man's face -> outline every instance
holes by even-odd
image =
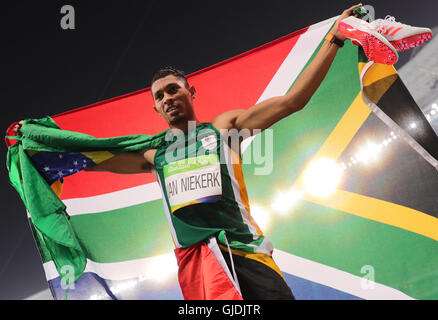
[[[155,104],[154,108],[158,113],[170,125],[175,125],[184,121],[192,120],[194,117],[193,104],[193,100],[195,93],[194,87],[186,88],[184,80],[183,80],[173,75],[169,75],[155,81],[152,85],[151,90]]]

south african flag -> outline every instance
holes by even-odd
[[[360,49],[349,42],[339,52],[326,78],[305,109],[272,126],[273,144],[265,149],[273,155],[273,171],[267,175],[254,174],[257,162],[243,166],[253,216],[275,247],[273,256],[297,299],[438,299],[438,201],[435,194],[438,187],[438,139],[393,67],[367,62]],[[64,244],[52,238],[34,222],[29,208],[29,222],[41,256],[49,286],[55,299],[66,297],[66,280],[71,272],[80,277],[68,288],[67,299],[181,299],[172,242],[163,210],[160,190],[152,175],[142,174],[128,176],[81,170],[117,153],[102,149],[74,150],[74,144],[64,139],[55,139],[37,153],[23,146],[44,183],[53,186],[66,209],[65,233],[56,235],[70,239]],[[222,112],[249,107],[268,98],[285,94],[316,54],[336,18],[332,18],[190,75],[187,80],[197,88],[196,112],[200,121],[207,122]],[[89,135],[90,139],[159,133],[168,127],[155,113],[149,88],[45,119],[58,131],[69,130]],[[250,143],[264,144],[268,140],[263,133],[245,142],[246,153],[251,152]],[[65,244],[71,255],[65,255],[58,249]],[[83,270],[69,270],[71,265],[84,266]],[[59,152],[59,143],[66,148]]]

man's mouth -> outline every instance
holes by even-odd
[[[166,113],[171,113],[177,110],[177,107],[176,106],[173,106],[169,107],[166,111]]]

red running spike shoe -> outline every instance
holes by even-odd
[[[397,22],[396,22],[394,17],[389,15],[382,19],[378,19],[370,23],[374,30],[375,30],[381,34],[399,51],[405,51],[421,45],[428,41],[432,38],[432,33],[431,29],[427,28],[415,27]]]
[[[398,61],[399,57],[397,51],[383,35],[379,33],[367,22],[352,16],[351,16],[339,22],[338,28],[339,32],[356,43],[360,43],[368,59],[377,63],[392,65]]]

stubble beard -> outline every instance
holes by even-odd
[[[184,112],[181,116],[176,117],[173,119],[169,119],[169,122],[168,120],[169,125],[174,125],[172,126],[183,124],[181,123],[186,123],[192,119],[194,115],[193,113],[189,114],[188,114]]]
[[[182,117],[177,117],[173,119],[169,119],[169,125],[178,125],[186,121],[186,117],[184,116],[180,116]]]

